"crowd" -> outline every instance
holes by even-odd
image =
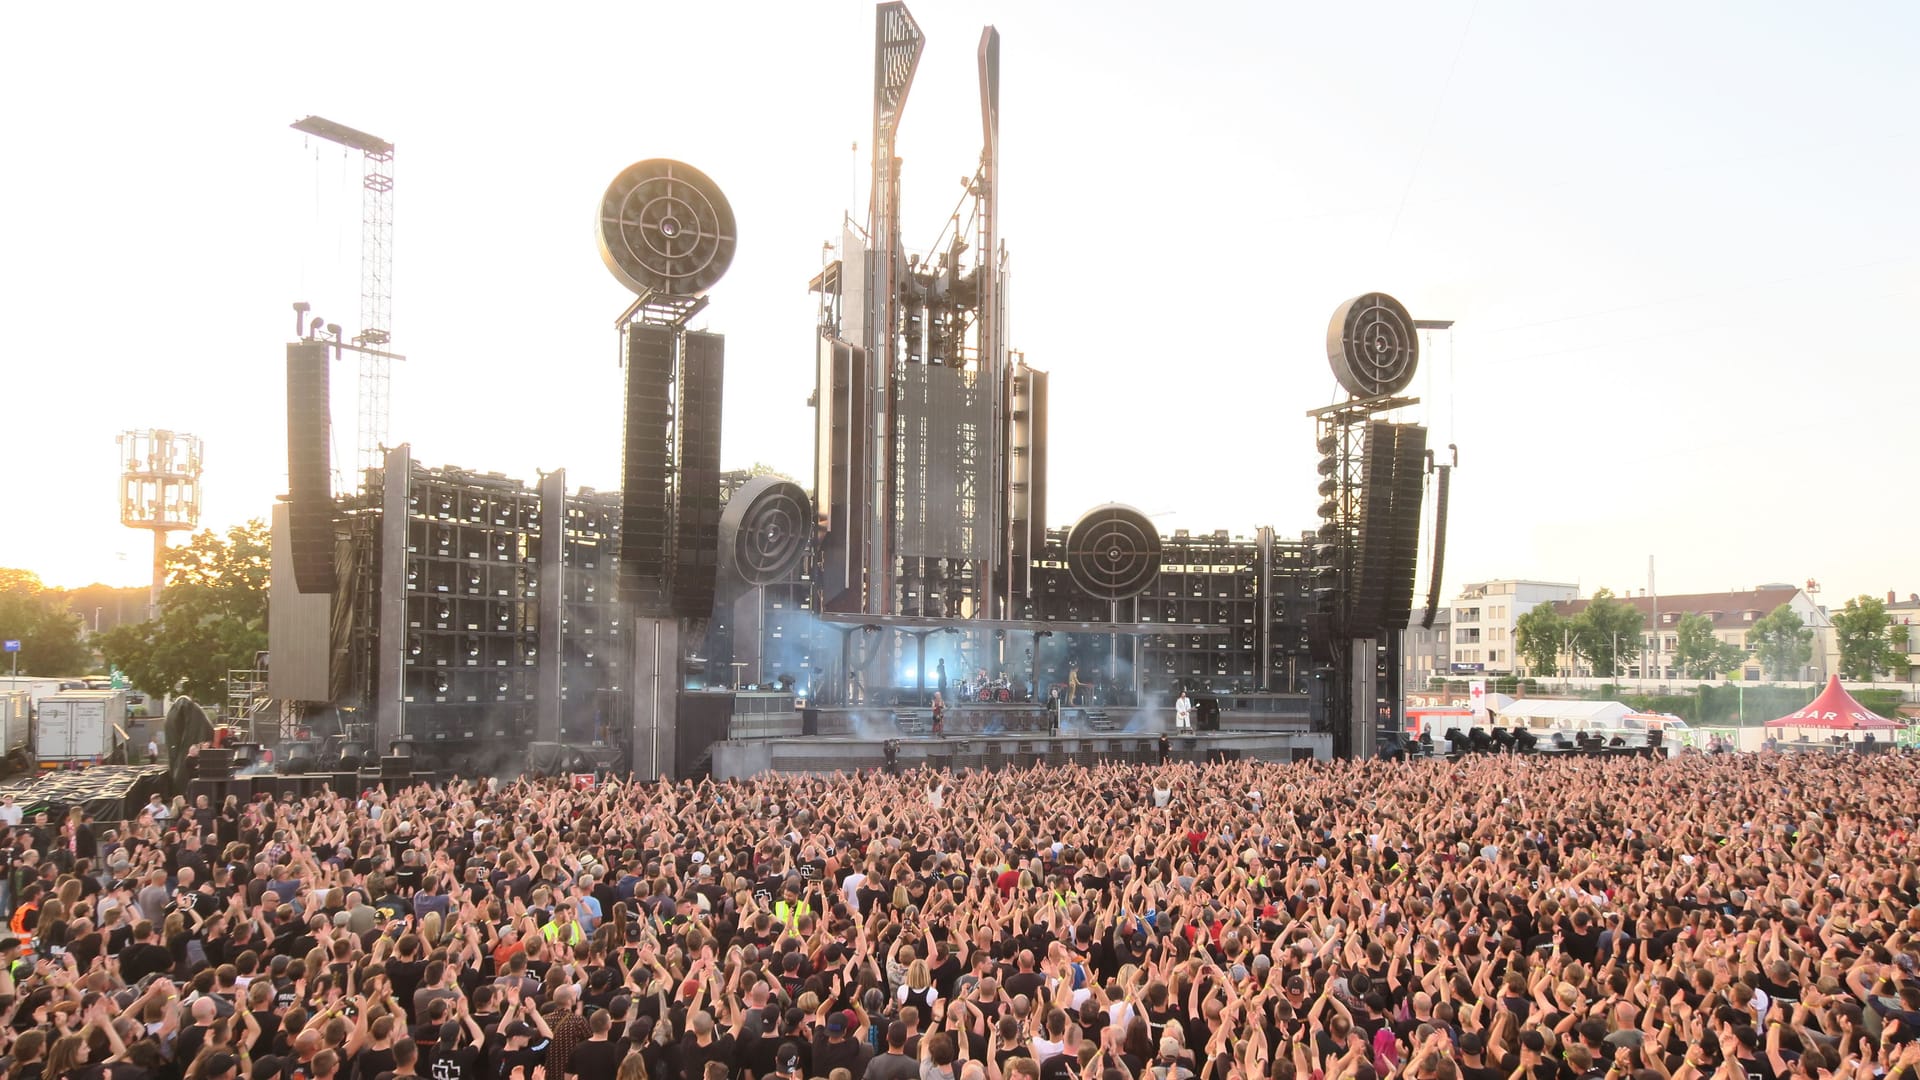
[[[49,821],[2,805],[12,932],[0,944],[0,1080],[813,1080],[1914,1080],[1920,1052],[1920,877],[1909,855],[1917,796],[1907,757],[1762,754],[1621,760],[1478,757],[1462,761],[1065,767],[991,773],[779,777],[724,784],[486,782],[291,801],[150,804],[133,822]]]

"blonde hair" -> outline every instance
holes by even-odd
[[[931,975],[926,961],[922,959],[914,959],[907,970],[906,984],[909,989],[916,992],[927,989],[931,984]]]

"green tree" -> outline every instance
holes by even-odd
[[[1534,676],[1551,676],[1557,673],[1557,658],[1564,642],[1568,621],[1561,617],[1550,603],[1541,603],[1519,616],[1516,622],[1515,647],[1518,654],[1525,662],[1527,671]]]
[[[21,673],[43,676],[68,676],[84,674],[94,666],[91,651],[82,640],[82,626],[78,617],[69,610],[64,594],[46,587],[36,573],[15,569],[0,569],[0,638],[19,641],[18,668]],[[13,658],[0,654],[0,675],[13,671]]]
[[[1785,603],[1754,623],[1747,633],[1747,642],[1752,646],[1769,677],[1777,680],[1790,678],[1811,661],[1814,630],[1805,626],[1803,619]]]
[[[256,652],[266,648],[267,597],[270,567],[270,533],[265,523],[257,519],[228,530],[224,538],[209,530],[196,535],[189,544],[172,550],[168,558],[168,579],[159,620],[121,626],[100,635],[99,644],[107,659],[126,673],[135,686],[154,694],[186,694],[203,703],[218,703],[224,699],[226,675],[229,669],[254,667]]]
[[[1675,663],[1687,677],[1708,678],[1737,669],[1745,659],[1744,650],[1720,640],[1715,636],[1711,619],[1699,613],[1690,613],[1682,616],[1676,627],[1674,654]]]
[[[1842,677],[1862,681],[1871,680],[1881,673],[1904,674],[1907,668],[1904,653],[1905,628],[1894,625],[1883,602],[1877,598],[1863,595],[1850,600],[1832,618],[1839,654]]]
[[[1644,617],[1638,609],[1617,599],[1611,591],[1603,588],[1597,591],[1584,609],[1570,621],[1571,641],[1574,652],[1588,662],[1596,677],[1612,677],[1619,673],[1617,650],[1623,647],[1631,652],[1639,650]]]

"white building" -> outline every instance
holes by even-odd
[[[1458,676],[1515,674],[1517,667],[1515,628],[1520,617],[1540,604],[1573,601],[1579,594],[1575,584],[1510,579],[1467,584],[1449,606],[1451,641],[1450,674]]]

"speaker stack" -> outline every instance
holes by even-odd
[[[300,593],[331,593],[335,585],[335,550],[330,453],[330,345],[324,341],[302,340],[287,345],[287,421],[289,497],[289,537],[295,586]]]
[[[699,298],[727,272],[738,240],[732,208],[718,186],[701,171],[678,161],[651,159],[635,163],[619,173],[602,197],[598,235],[601,255],[611,274],[638,297],[622,324],[627,371],[623,456],[620,593],[639,617],[709,619],[713,610],[720,510],[719,453],[725,340],[719,335],[687,332],[686,321],[704,305]]]
[[[483,739],[531,739],[537,663],[541,557],[546,543],[539,494],[516,481],[450,469],[413,469],[407,477],[404,673],[402,682],[410,733],[434,744]],[[334,762],[319,762],[309,769],[330,768]]]

